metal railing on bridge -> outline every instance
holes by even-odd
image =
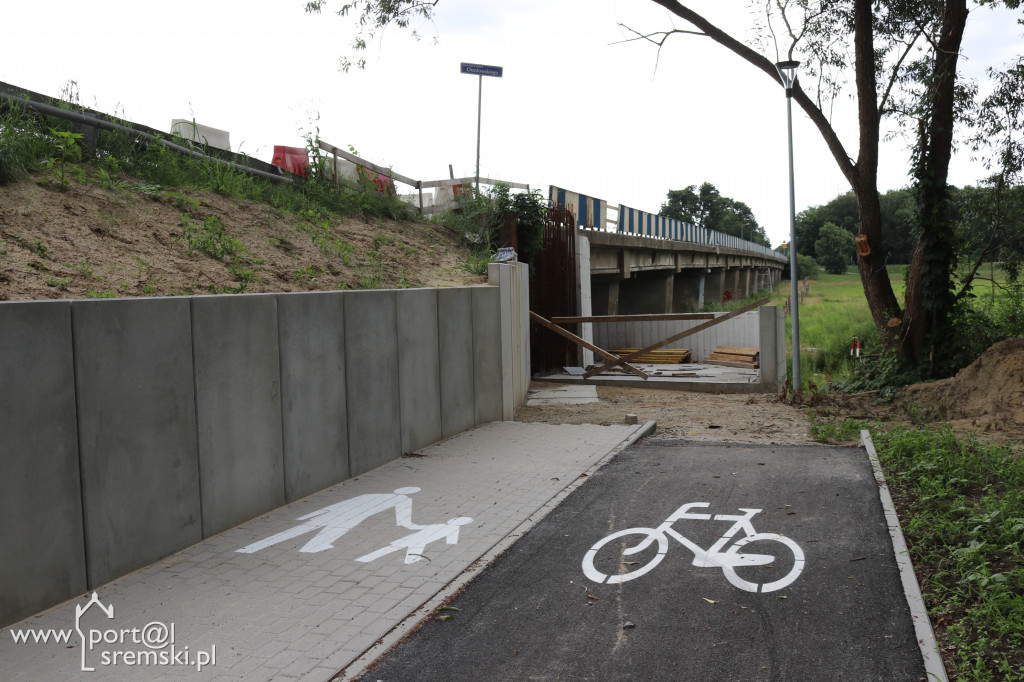
[[[764,245],[713,230],[698,227],[693,224],[621,205],[609,207],[607,201],[551,185],[549,189],[549,201],[553,207],[572,211],[577,216],[577,224],[580,229],[617,232],[624,234],[745,250],[785,262],[787,257]],[[608,217],[609,208],[617,212],[617,219],[612,219]]]

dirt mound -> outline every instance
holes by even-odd
[[[921,417],[939,418],[952,423],[965,422],[975,429],[986,431],[1017,430],[1024,425],[1024,338],[1016,337],[995,344],[970,365],[953,377],[935,382],[909,386],[900,400],[905,410],[918,412]]]
[[[476,285],[486,278],[466,272],[467,254],[458,236],[440,225],[428,222],[375,219],[305,217],[256,202],[191,189],[166,189],[132,180],[102,185],[94,179],[71,183],[65,190],[43,173],[28,181],[0,187],[0,300],[95,298],[197,294]]]

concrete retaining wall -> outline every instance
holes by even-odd
[[[325,292],[180,298],[0,303],[0,458],[5,470],[0,479],[0,627],[102,584],[260,514],[483,422],[512,418],[515,407],[524,403],[529,379],[526,265],[492,265],[491,281],[498,286],[390,291]]]

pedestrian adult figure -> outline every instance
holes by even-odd
[[[332,548],[335,541],[367,518],[393,508],[398,526],[414,530],[423,527],[412,523],[411,516],[412,508],[411,499],[407,496],[420,491],[419,487],[405,487],[394,490],[393,494],[365,494],[334,504],[298,518],[298,520],[307,522],[236,550],[241,553],[253,553],[265,548],[313,531],[320,531],[298,551],[308,553],[313,553]]]

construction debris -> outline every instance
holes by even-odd
[[[704,362],[709,364],[713,364],[725,366],[752,369],[759,369],[759,349],[755,348],[728,346],[719,346],[711,353],[705,357]]]
[[[662,348],[649,351],[642,355],[632,359],[631,362],[636,362],[654,364],[683,364],[691,362],[691,353],[689,349],[668,349]],[[620,357],[637,352],[638,348],[621,348],[617,349],[609,349],[610,352]]]

